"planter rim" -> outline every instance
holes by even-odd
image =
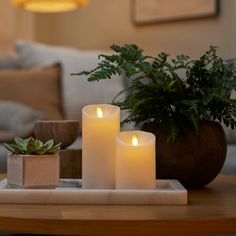
[[[33,156],[37,157],[46,156],[50,156],[59,155],[58,151],[57,153],[51,154],[16,154],[8,153],[8,156],[13,156],[28,157]]]
[[[212,121],[200,120],[199,123],[199,128],[200,128],[202,123],[202,125],[205,124],[214,125],[220,127],[222,130],[224,134],[225,137],[225,132],[223,128],[222,123],[218,121]],[[144,124],[143,122],[142,130],[144,126],[145,127],[150,125],[151,126],[158,126],[164,129],[165,131],[165,127],[163,127],[163,123],[153,122],[145,122]],[[194,131],[196,135],[198,135],[198,131],[197,133],[196,130],[192,127],[187,127],[185,133],[181,133],[183,134],[188,133],[190,131]],[[178,136],[175,138],[178,139]],[[146,131],[145,128],[144,130]],[[148,131],[151,132],[153,131]]]

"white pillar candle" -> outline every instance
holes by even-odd
[[[156,181],[155,177],[156,173],[155,156],[155,135],[151,133],[140,131],[129,131],[125,132],[121,132],[117,135],[116,140],[116,189],[156,189]]]
[[[115,188],[115,155],[116,135],[120,130],[120,108],[116,106],[105,104],[98,104],[96,105],[89,105],[83,108],[82,115],[82,170],[83,188],[90,189],[110,189]]]

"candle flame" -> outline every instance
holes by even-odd
[[[138,144],[138,138],[136,134],[135,133],[132,137],[132,145],[137,146]]]
[[[96,113],[98,118],[102,118],[103,116],[103,112],[101,108],[99,107],[96,108]]]

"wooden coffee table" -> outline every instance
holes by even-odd
[[[236,233],[236,176],[231,176],[219,175],[207,188],[189,191],[189,204],[186,206],[137,206],[77,205],[0,205],[0,232],[23,233],[69,235],[140,235],[177,235],[181,236],[206,235],[226,233]]]

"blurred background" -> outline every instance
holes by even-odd
[[[210,45],[215,45],[219,47],[219,55],[225,58],[232,58],[236,57],[236,28],[234,24],[236,21],[236,0],[220,0],[220,12],[217,16],[195,19],[188,19],[181,21],[172,21],[164,23],[158,23],[139,25],[135,24],[132,18],[135,2],[134,0],[91,0],[88,6],[82,8],[76,11],[54,14],[41,14],[29,12],[13,7],[9,0],[0,0],[0,53],[13,51],[13,41],[18,38],[54,45],[61,45],[79,48],[80,49],[93,49],[100,50],[108,49],[111,44],[121,44],[134,43],[145,49],[146,52],[153,55],[162,51],[169,53],[173,56],[180,53],[186,54],[192,57],[197,57],[203,53]],[[146,0],[147,3],[154,0]]]

